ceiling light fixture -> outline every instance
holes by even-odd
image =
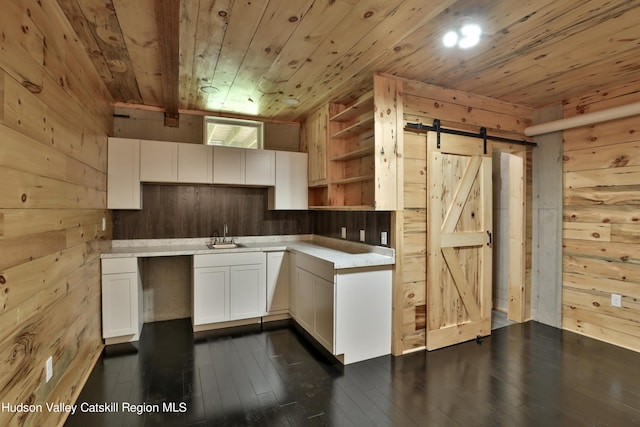
[[[204,93],[210,94],[215,93],[216,93],[220,90],[219,89],[213,86],[209,85],[210,86],[204,86],[200,87],[200,90]]]
[[[476,46],[479,42],[482,31],[479,25],[473,23],[469,23],[467,18],[459,30],[452,30],[447,32],[442,39],[443,43],[447,47],[454,47],[456,46],[462,49],[467,49]]]
[[[283,98],[282,102],[290,106],[298,106],[300,103],[301,102],[297,99],[293,97],[289,97],[284,99]]]

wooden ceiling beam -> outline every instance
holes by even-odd
[[[179,42],[180,0],[159,0],[156,10],[156,15],[158,30],[158,39],[160,48],[161,58],[163,101],[165,109],[165,126],[174,127],[179,127]]]

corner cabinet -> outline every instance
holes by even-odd
[[[266,313],[266,258],[263,252],[203,254],[193,256],[193,298],[192,302],[194,327],[211,323],[260,317]]]
[[[304,130],[307,138],[326,138],[325,141],[306,141],[307,149],[314,152],[314,168],[321,168],[322,164],[320,144],[326,144],[327,170],[326,185],[322,180],[314,181],[310,179],[309,196],[311,209],[382,210],[395,210],[397,205],[397,161],[396,157],[399,150],[395,127],[398,120],[402,120],[402,105],[397,105],[397,84],[395,80],[375,74],[372,90],[362,95],[353,102],[346,104],[331,104],[327,107],[328,119],[328,130],[326,134],[309,129]],[[306,122],[308,126],[319,127],[317,121],[322,119],[322,115]]]
[[[308,210],[308,198],[307,153],[280,151],[275,152],[275,153],[275,187],[269,187],[268,194],[268,209],[273,210]]]

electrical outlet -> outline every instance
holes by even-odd
[[[347,231],[346,227],[341,227],[341,237],[342,239],[346,239],[347,237]]]
[[[619,294],[611,294],[611,304],[613,307],[617,307],[620,308],[621,306],[621,295]]]
[[[104,216],[102,219],[102,231],[106,231],[106,219]]]
[[[45,370],[46,372],[46,382],[49,382],[53,375],[53,365],[52,356],[51,356],[47,359],[46,364]]]
[[[387,232],[383,232],[385,231],[381,232],[381,244],[383,245],[387,245]]]
[[[360,241],[363,242],[365,241],[365,230],[360,230]]]

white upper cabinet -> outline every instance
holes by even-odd
[[[213,184],[230,184],[245,185],[245,149],[241,148],[230,147],[214,146],[213,149]]]
[[[159,141],[150,141],[142,140],[140,143],[140,182],[178,182],[178,143]]]
[[[213,147],[207,145],[182,143],[178,145],[178,153],[177,181],[180,183],[198,183],[209,184],[213,182]]]
[[[142,209],[140,175],[140,141],[136,139],[114,138],[109,138],[108,145],[108,163],[107,186],[107,209]]]
[[[276,164],[275,159],[275,151],[269,150],[246,149],[245,154],[245,185],[267,186],[271,186],[275,185]]]
[[[275,187],[269,188],[269,209],[276,210],[306,210],[308,207],[308,174],[307,153],[280,151],[276,151],[276,176]]]

